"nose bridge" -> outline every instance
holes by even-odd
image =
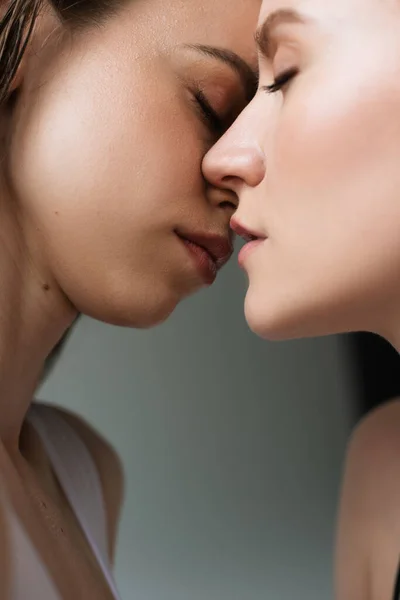
[[[243,183],[252,186],[258,185],[265,176],[266,168],[266,162],[262,146],[262,133],[259,126],[260,122],[250,104],[238,118],[230,128],[208,153],[205,157],[203,163],[204,176],[214,185],[221,188],[237,190],[237,186]]]

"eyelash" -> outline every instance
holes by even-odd
[[[274,93],[282,89],[292,79],[298,74],[298,68],[291,68],[281,73],[279,76],[277,76],[272,84],[262,87],[262,90],[268,93]]]
[[[224,124],[222,119],[213,108],[204,93],[200,90],[196,90],[194,93],[194,97],[201,112],[202,119],[210,130],[217,135],[223,131]],[[274,93],[280,90],[294,78],[298,73],[298,68],[291,68],[278,75],[272,84],[262,87],[262,89],[268,93]]]
[[[196,90],[194,93],[194,96],[201,114],[202,119],[211,132],[215,134],[220,134],[223,130],[223,121],[221,118],[213,108],[204,93],[200,90]]]

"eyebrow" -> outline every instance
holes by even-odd
[[[235,53],[229,50],[201,44],[186,44],[185,46],[190,49],[197,51],[206,56],[222,62],[227,65],[238,74],[245,91],[247,101],[251,100],[256,92],[258,85],[258,71],[254,69],[243,59]]]
[[[301,24],[306,24],[309,20],[298,12],[291,9],[281,9],[271,13],[257,30],[254,37],[257,49],[258,49],[259,53],[268,59],[271,59],[271,42],[272,32],[275,27],[284,23]]]

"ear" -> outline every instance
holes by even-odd
[[[12,94],[18,90],[21,86],[23,82],[25,73],[26,60],[25,56],[23,56],[17,68],[17,70],[9,86],[8,93],[9,95]]]

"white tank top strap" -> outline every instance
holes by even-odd
[[[120,600],[114,579],[108,555],[107,528],[106,513],[102,488],[98,471],[93,459],[81,438],[69,423],[65,420],[57,409],[50,406],[35,403],[31,406],[27,418],[39,435],[60,484],[96,558],[113,595],[116,600]]]
[[[39,598],[42,600],[61,600],[61,597],[49,573],[43,563],[40,557],[14,512],[7,504],[3,498],[2,503],[2,508],[6,508],[7,528],[7,532],[10,544],[11,557],[10,568],[10,590],[6,600],[26,600],[29,598]]]

